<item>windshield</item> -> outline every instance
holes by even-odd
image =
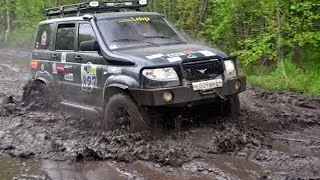
[[[109,20],[103,20],[98,22],[98,25],[101,31],[103,37],[111,50],[127,48],[135,48],[147,46],[158,46],[168,44],[179,44],[184,42],[178,35],[167,23],[163,18],[157,17],[132,17],[128,18],[120,18]]]

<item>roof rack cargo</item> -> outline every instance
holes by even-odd
[[[81,13],[99,13],[107,11],[120,11],[120,9],[134,9],[138,11],[140,7],[144,7],[148,4],[147,0],[130,0],[132,1],[110,2],[101,2],[95,1],[83,3],[73,4],[56,7],[45,9],[44,8],[44,13],[45,13],[47,17],[54,16],[59,16],[64,17],[64,15],[71,14],[75,14],[79,16],[80,16]]]

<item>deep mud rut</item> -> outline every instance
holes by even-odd
[[[250,87],[247,91],[241,94],[242,110],[241,116],[236,118],[210,117],[198,114],[194,115],[191,122],[189,117],[184,118],[189,122],[179,130],[171,130],[159,129],[153,132],[126,134],[119,132],[106,132],[99,130],[94,121],[95,117],[84,115],[76,111],[66,111],[58,108],[37,110],[37,105],[25,107],[19,105],[23,89],[30,76],[26,67],[30,53],[26,51],[0,47],[0,95],[0,148],[0,154],[4,155],[0,160],[0,167],[5,173],[3,164],[9,163],[7,155],[19,158],[9,161],[32,161],[24,164],[28,167],[37,167],[30,177],[41,179],[106,179],[157,179],[320,179],[320,98],[312,98],[286,93],[267,91]],[[10,173],[2,179],[18,176]],[[3,97],[12,96],[12,99]]]

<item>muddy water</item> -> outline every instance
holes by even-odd
[[[63,180],[65,179],[84,180],[88,179],[101,180],[99,179],[122,180],[135,177],[137,177],[129,172],[121,171],[114,163],[108,162],[97,162],[75,163],[70,163],[62,162],[47,160],[29,160],[4,156],[0,157],[0,170],[1,168],[0,178],[1,180],[18,179],[32,179],[43,180],[47,179],[54,180]]]
[[[0,53],[0,94],[0,98],[12,95],[15,102],[0,106],[6,113],[0,113],[0,153],[9,156],[0,156],[0,179],[25,178],[71,179],[320,179],[320,99],[280,92],[274,92],[251,88],[241,94],[242,113],[238,118],[209,117],[197,113],[192,119],[181,116],[189,122],[189,127],[184,127],[179,131],[162,129],[156,132],[149,132],[130,134],[124,134],[120,132],[106,132],[99,130],[93,118],[81,115],[76,111],[66,111],[62,109],[44,109],[34,104],[29,107],[21,107],[17,101],[21,98],[23,88],[30,77],[29,72],[25,67],[29,56],[28,52],[21,50],[1,48]]]
[[[17,179],[35,179],[39,178],[40,179],[44,179],[45,177],[44,173],[41,170],[41,166],[38,161],[34,160],[29,160],[17,158],[15,158],[7,156],[0,156],[0,179],[2,180]]]

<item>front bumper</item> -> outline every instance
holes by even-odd
[[[131,94],[132,94],[136,101],[139,105],[148,106],[158,106],[171,105],[186,104],[198,101],[202,101],[206,102],[206,100],[215,99],[221,96],[225,97],[242,92],[246,89],[246,76],[239,76],[239,77],[231,79],[226,80],[221,88],[217,88],[211,91],[193,91],[192,85],[181,86],[175,87],[166,88],[150,89],[130,89]],[[173,92],[173,100],[169,102],[164,101],[163,96],[164,92],[168,91]],[[234,87],[237,81],[241,81],[241,86],[238,90]]]

